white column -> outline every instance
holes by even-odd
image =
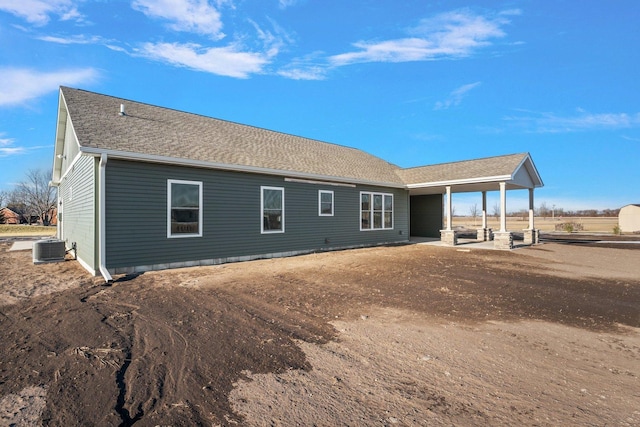
[[[482,191],[482,228],[485,229],[487,228],[487,204],[486,191]]]
[[[499,182],[500,190],[500,232],[507,232],[506,223],[506,182]]]
[[[529,230],[534,230],[534,189],[530,187],[529,192]]]
[[[446,195],[447,215],[447,219],[446,230],[451,232],[452,228],[452,205],[451,186],[446,186]]]

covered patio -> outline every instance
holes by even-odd
[[[477,229],[477,241],[492,241],[496,249],[513,249],[513,232],[506,229],[507,191],[528,189],[529,202],[528,213],[528,226],[524,231],[524,244],[536,244],[539,240],[539,230],[535,229],[534,216],[534,189],[544,186],[529,153],[516,154],[426,166],[402,170],[403,177],[408,184],[411,205],[411,234],[418,233],[434,232],[433,228],[439,220],[441,241],[445,244],[454,246],[458,244],[458,233],[452,226],[453,209],[452,200],[452,193],[461,193],[478,192],[482,195],[481,227]],[[500,218],[498,231],[489,228],[487,222],[487,195],[488,191],[500,191]],[[435,212],[436,206],[441,210],[439,215]],[[417,236],[429,237],[426,233]],[[429,221],[429,226],[424,225]]]

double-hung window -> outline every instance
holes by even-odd
[[[261,230],[262,233],[284,233],[284,188],[280,187],[273,187],[261,186],[261,217],[262,215]]]
[[[334,216],[334,192],[327,190],[319,190],[318,194],[319,208],[319,216]]]
[[[393,229],[393,195],[385,193],[360,192],[361,206],[361,230]]]
[[[167,186],[167,238],[193,237],[202,237],[202,182],[178,180],[169,179]]]

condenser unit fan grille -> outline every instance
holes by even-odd
[[[64,261],[66,250],[64,241],[55,239],[48,239],[46,240],[36,241],[33,246],[33,260],[34,264]]]

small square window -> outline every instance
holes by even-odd
[[[323,190],[319,190],[319,216],[334,216],[334,195],[333,191]]]

